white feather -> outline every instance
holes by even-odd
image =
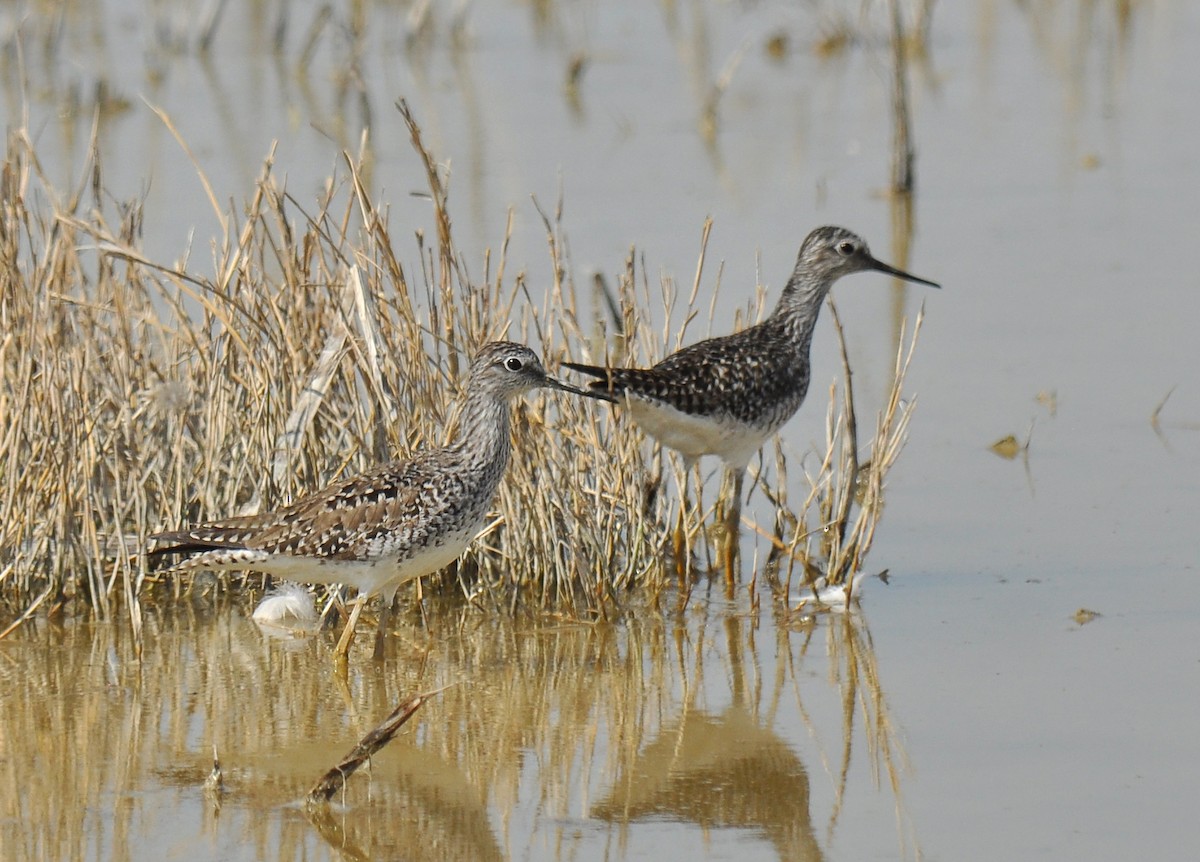
[[[805,587],[794,596],[794,611],[809,608],[814,612],[824,610],[836,613],[843,613],[849,611],[851,602],[857,602],[861,595],[862,586],[864,581],[864,572],[859,572],[854,574],[846,584],[828,585],[824,578],[818,579],[815,588]]]
[[[293,631],[314,631],[320,623],[313,596],[308,590],[296,583],[284,582],[264,597],[254,611],[252,617],[258,625],[289,629]]]

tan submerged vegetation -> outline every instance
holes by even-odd
[[[403,242],[368,189],[352,154],[313,206],[294,198],[266,160],[251,196],[238,211],[224,211],[209,193],[224,232],[212,245],[211,276],[187,259],[172,264],[148,259],[138,246],[145,214],[137,201],[114,206],[102,193],[102,161],[95,140],[77,186],[61,193],[44,174],[27,134],[10,134],[0,181],[0,591],[15,621],[75,600],[107,617],[119,601],[139,630],[139,601],[160,579],[141,553],[150,531],[277,504],[344,474],[446,438],[466,361],[480,344],[500,336],[531,344],[554,374],[559,361],[600,343],[611,325],[626,360],[650,363],[694,335],[648,326],[655,303],[687,301],[687,322],[709,309],[697,283],[686,297],[668,280],[653,286],[631,252],[613,292],[602,292],[614,320],[595,327],[584,317],[556,213],[542,215],[554,279],[543,287],[509,270],[506,237],[476,265],[454,244],[446,172],[423,143],[417,123],[400,102],[426,173],[434,229],[416,233],[415,263],[402,263]],[[676,582],[677,570],[664,551],[678,501],[658,457],[630,424],[605,417],[602,404],[541,393],[517,404],[514,460],[496,502],[497,515],[446,583],[491,608],[528,604],[585,617],[607,613],[633,587],[653,596]],[[896,379],[869,463],[859,466],[852,398],[831,400],[829,447],[798,511],[783,510],[769,533],[774,547],[836,581],[860,569],[881,507],[882,479],[902,444],[908,412],[898,395],[914,340],[902,341]],[[786,507],[787,470],[780,469],[767,493]],[[167,580],[175,594],[189,586],[176,577]]]

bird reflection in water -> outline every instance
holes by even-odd
[[[794,619],[783,618],[775,628],[778,645],[774,691],[765,706],[748,694],[747,677],[754,683],[761,679],[751,624],[735,617],[725,619],[726,647],[730,664],[732,703],[721,712],[712,712],[687,704],[640,749],[634,759],[621,766],[607,793],[591,808],[590,816],[627,828],[635,822],[656,817],[697,824],[705,830],[722,827],[752,829],[772,844],[782,860],[821,860],[826,858],[812,822],[810,777],[807,768],[784,732],[772,726],[780,695],[790,679],[798,698],[801,679],[828,678],[836,684],[842,709],[839,758],[825,767],[834,771],[833,804],[827,834],[835,832],[850,776],[860,714],[871,762],[870,771],[877,781],[886,772],[899,809],[904,757],[880,681],[871,635],[860,613],[807,618],[798,631]],[[907,825],[900,837],[902,855],[916,847]],[[817,673],[807,666],[819,658],[830,661],[829,671]],[[826,654],[816,648],[818,631],[826,633]],[[809,726],[818,741],[827,729]]]

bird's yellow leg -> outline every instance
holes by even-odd
[[[722,560],[725,570],[727,594],[732,598],[738,573],[740,560],[739,552],[740,538],[740,525],[744,474],[744,470],[733,470],[732,474],[733,484],[732,495],[728,502],[725,523],[725,533]]]
[[[334,651],[335,660],[339,658],[343,659],[347,656],[354,637],[354,631],[361,611],[367,600],[367,594],[360,591],[346,625]]]

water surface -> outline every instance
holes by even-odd
[[[901,793],[908,770],[864,618],[764,620],[701,604],[680,618],[636,614],[621,626],[487,619],[455,611],[406,621],[383,662],[372,662],[362,637],[345,679],[329,659],[334,633],[295,643],[263,636],[238,605],[149,611],[142,661],[119,625],[40,623],[5,644],[4,686],[22,696],[3,698],[4,780],[21,791],[8,805],[4,835],[8,858],[364,858],[497,859],[728,852],[755,858],[821,859],[837,845],[846,800],[902,816],[883,848],[911,839]],[[447,684],[326,810],[307,815],[300,801],[321,775],[403,699]],[[205,790],[215,749],[222,768],[222,792]]]
[[[866,235],[877,255],[945,285],[939,293],[902,289],[860,274],[837,288],[864,406],[878,398],[890,367],[896,328],[924,300],[928,315],[909,385],[919,403],[869,566],[893,577],[868,583],[862,620],[783,625],[767,594],[757,618],[739,601],[601,627],[465,618],[403,623],[389,662],[352,661],[348,685],[338,684],[319,643],[292,651],[257,634],[243,606],[154,612],[140,663],[119,623],[41,620],[1,643],[0,766],[6,788],[0,840],[11,858],[640,858],[650,854],[704,858],[1194,858],[1200,694],[1196,514],[1200,504],[1199,294],[1192,252],[1200,227],[1197,159],[1200,7],[1191,2],[936,3],[927,56],[911,68],[918,175],[911,230],[898,230],[887,188],[891,128],[885,22],[858,3],[471,3],[461,30],[439,5],[426,36],[407,36],[409,4],[363,3],[337,9],[301,63],[317,4],[292,3],[283,51],[270,51],[277,4],[231,4],[206,57],[182,4],[68,3],[54,20],[41,5],[6,4],[2,103],[8,129],[24,114],[47,173],[62,188],[78,183],[99,81],[119,100],[98,124],[104,188],[114,201],[144,200],[147,253],[205,268],[217,222],[190,161],[146,101],[169,113],[222,202],[247,197],[268,151],[298,200],[313,200],[345,149],[367,153],[375,196],[390,203],[395,237],[431,230],[422,176],[392,102],[407,97],[450,175],[457,244],[482,254],[499,243],[510,207],[516,222],[510,256],[535,290],[553,279],[532,194],[550,208],[561,193],[571,276],[619,273],[633,245],[649,270],[691,284],[704,216],[715,218],[701,296],[719,291],[716,332],[762,288],[777,297],[803,235],[817,223],[844,223]],[[353,785],[330,819],[314,825],[292,804],[330,763],[405,696],[452,682]],[[823,436],[823,409],[811,405],[786,427],[782,443],[798,458]],[[825,320],[814,344],[814,392],[838,374],[836,346]],[[217,807],[202,791],[216,743],[230,790]],[[1005,461],[987,448],[1008,433],[1027,438],[1028,457]],[[841,20],[861,35],[834,51],[816,49]],[[727,76],[712,135],[705,125],[705,100]],[[574,94],[564,86],[573,58],[588,61]],[[747,569],[765,549],[746,536]],[[24,89],[13,46],[23,32]],[[764,45],[781,33],[787,49],[776,57]],[[1156,431],[1150,415],[1170,391]],[[416,265],[416,242],[396,253]],[[1101,615],[1081,626],[1080,607]]]

